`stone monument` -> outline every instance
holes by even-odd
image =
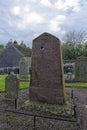
[[[20,79],[23,80],[27,80],[28,79],[29,67],[28,69],[29,65],[28,67],[28,62],[26,58],[27,57],[23,57],[22,59],[21,57],[20,63],[19,67],[20,66],[19,72],[20,74]]]
[[[87,81],[87,57],[83,56],[81,56],[77,58],[75,62],[75,80],[78,81]]]
[[[32,69],[31,80],[29,92],[29,97],[30,101],[36,101],[49,103],[56,104],[64,104],[65,102],[65,94],[63,82],[63,74],[62,59],[61,55],[60,40],[54,36],[48,33],[43,33],[43,34],[39,36],[35,39],[33,41],[32,54],[31,71]]]
[[[17,75],[13,75],[11,74],[7,76],[5,80],[5,89],[6,93],[5,98],[10,100],[14,100],[18,98],[19,85],[19,81],[16,76]]]

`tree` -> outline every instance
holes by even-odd
[[[84,46],[83,50],[84,48],[84,56],[87,56],[87,42],[85,42]]]
[[[4,45],[0,44],[0,54],[4,49]]]
[[[21,41],[20,45],[23,47],[26,47],[26,43],[25,45],[24,41]]]
[[[31,48],[26,46],[27,45],[23,42],[25,41],[21,41],[21,43],[19,45],[18,42],[16,40],[14,41],[13,42],[11,38],[6,45],[6,47],[11,46],[9,45],[14,45],[18,50],[22,52],[25,56],[30,57],[32,52]]]
[[[84,31],[78,31],[80,32],[75,31],[71,31],[71,32],[66,33],[63,39],[65,43],[71,43],[76,44],[80,44],[84,43],[87,38],[87,33]]]
[[[75,49],[73,45],[74,44],[69,44],[63,43],[62,47],[63,59],[67,60],[71,59],[75,59],[76,57],[75,53]]]
[[[6,46],[7,47],[13,44],[13,42],[11,38],[7,43]]]
[[[67,33],[66,33],[63,39],[64,41],[63,46],[62,44],[63,58],[66,59],[75,59],[79,56],[83,55],[84,53],[84,46],[85,42],[87,39],[87,33],[84,31],[75,32],[77,31],[72,31]]]
[[[18,45],[18,42],[15,40],[13,43],[14,45]]]

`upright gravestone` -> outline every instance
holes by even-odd
[[[28,65],[28,69],[31,68],[31,57],[26,57]]]
[[[7,76],[5,80],[5,89],[6,93],[5,98],[10,100],[14,100],[18,98],[19,85],[19,81],[16,76],[17,75],[13,75],[11,74]]]
[[[75,62],[75,80],[78,81],[87,81],[87,57],[83,56],[79,57],[78,57]]]
[[[20,79],[24,80],[28,79],[28,75],[29,71],[27,59],[24,57],[22,58],[21,58],[20,63],[19,67],[20,65],[19,71],[20,75]]]
[[[31,80],[29,92],[29,97],[31,101],[39,101],[44,102],[56,104],[55,103],[63,104],[65,101],[65,95],[63,81],[63,71],[61,55],[60,40],[54,36],[48,33],[44,33],[38,37],[37,38],[33,40],[32,56],[31,69],[32,69]]]

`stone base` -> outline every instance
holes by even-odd
[[[19,108],[19,111],[23,110],[23,112],[26,111],[24,112],[28,112],[32,114],[38,114],[36,115],[40,114],[39,115],[54,116],[52,117],[57,116],[59,116],[60,114],[60,116],[73,117],[74,113],[74,110],[72,101],[70,93],[69,92],[66,96],[66,104],[62,105],[54,104],[43,103],[30,101],[28,100],[25,102],[21,108]]]
[[[28,80],[29,79],[28,76],[21,75],[20,78],[22,80]]]
[[[30,101],[34,101],[46,103],[55,104],[65,104],[65,99],[64,94],[62,89],[57,90],[57,89],[52,90],[54,91],[50,91],[50,88],[39,88],[31,87],[29,90],[29,99]]]

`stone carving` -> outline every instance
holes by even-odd
[[[33,40],[32,56],[31,69],[32,69],[31,80],[30,80],[31,82],[29,92],[29,97],[31,101],[39,101],[44,102],[56,104],[55,103],[63,104],[65,101],[65,94],[63,82],[63,71],[61,54],[60,41],[59,39],[52,35],[48,33],[44,33],[38,37],[37,38]]]

